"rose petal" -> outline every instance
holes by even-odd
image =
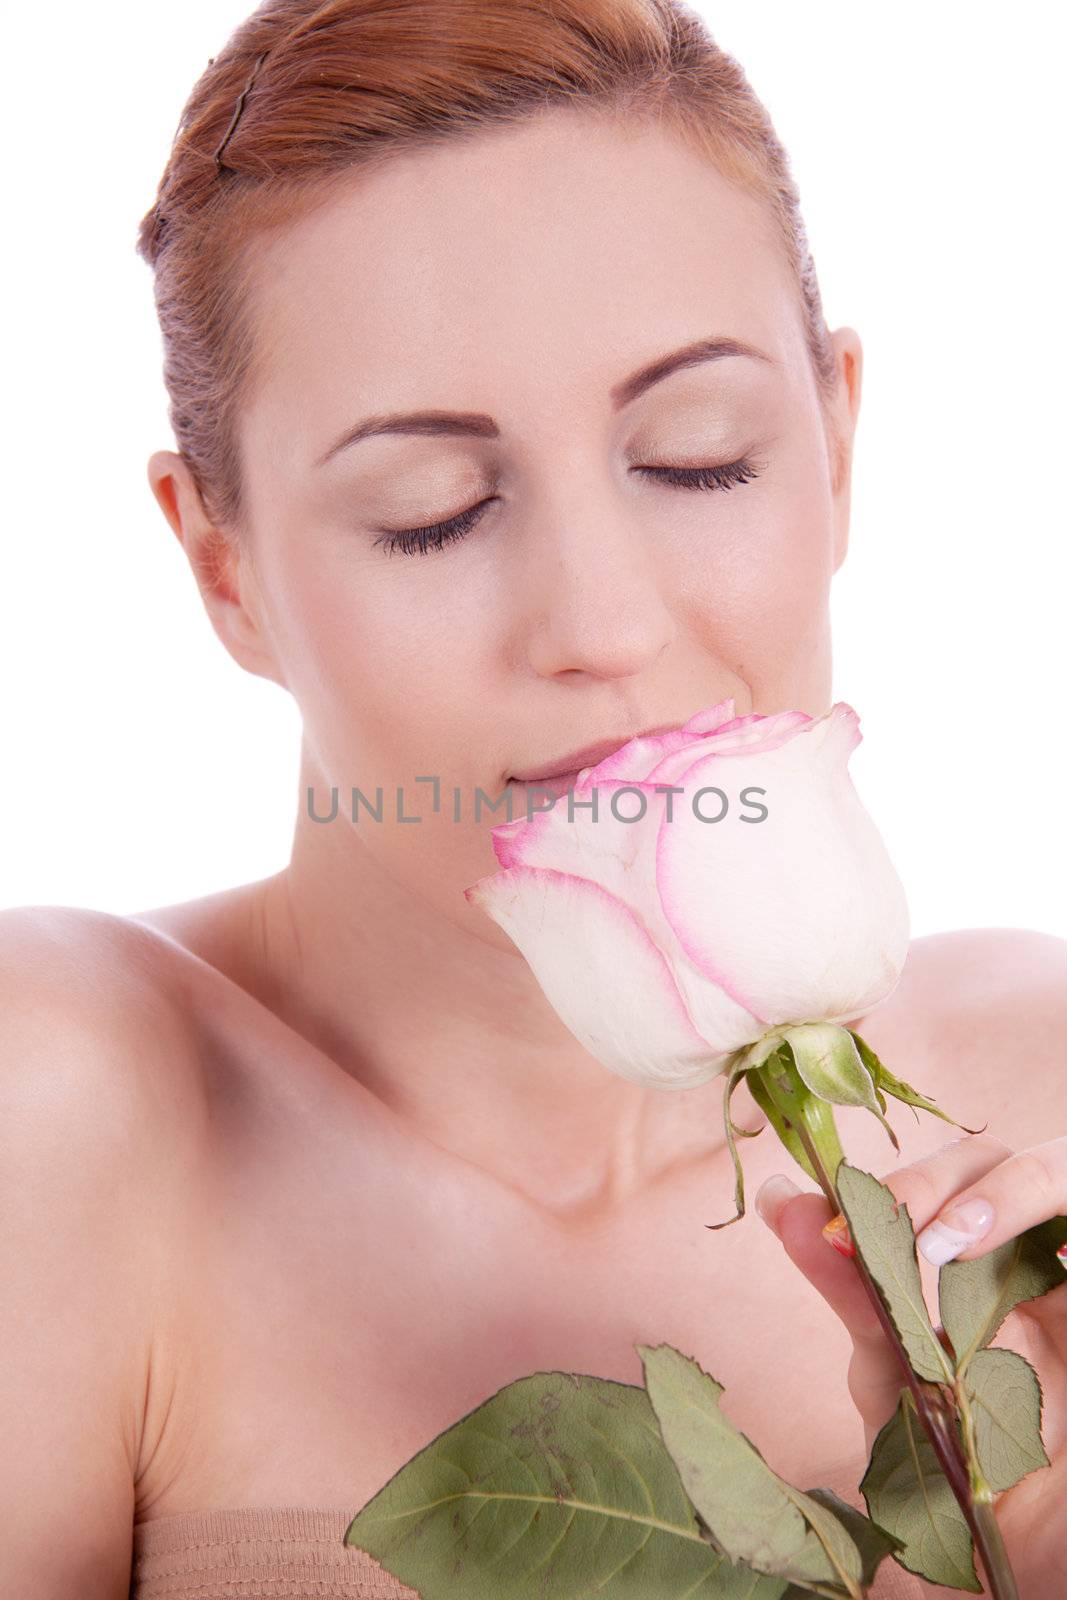
[[[733,717],[735,700],[731,697],[694,714],[684,725],[684,731],[690,734],[704,734],[712,732],[722,723]]]
[[[690,744],[688,748],[669,752],[661,763],[648,774],[648,783],[683,783],[685,772],[708,755],[728,754],[742,749],[750,753],[777,748],[791,740],[802,729],[811,724],[814,719],[801,711],[788,711],[767,716],[736,719],[707,738]]]
[[[589,808],[593,794],[582,804],[574,803],[572,818],[566,796],[557,799],[551,811],[540,813],[514,831],[494,829],[494,847],[501,865],[560,870],[602,886],[632,912],[665,959],[695,1027],[715,1050],[729,1052],[755,1040],[764,1031],[765,1021],[748,1007],[728,976],[718,969],[703,971],[693,963],[665,915],[656,881],[657,842],[654,836],[666,823],[667,797],[642,784],[603,779],[595,785],[596,818]],[[638,795],[644,796],[648,810],[641,816]],[[675,815],[684,798],[674,797]],[[620,796],[613,810],[612,796]]]
[[[625,1079],[662,1088],[692,1088],[719,1074],[725,1061],[694,1028],[665,960],[631,911],[601,886],[559,871],[516,867],[484,877],[463,892],[470,903],[479,905],[515,942],[561,1020],[596,1059]]]
[[[664,913],[693,964],[727,986],[769,1024],[812,1020],[845,1021],[881,1002],[898,983],[908,948],[908,911],[903,889],[876,828],[860,801],[847,771],[848,756],[861,738],[855,711],[842,702],[775,747],[708,755],[686,773],[686,804],[703,785],[723,787],[732,803],[748,785],[765,790],[766,819],[745,824],[732,815],[699,829],[662,825],[657,842],[657,882]]]
[[[615,752],[588,769],[583,769],[585,776],[575,784],[575,791],[588,793],[593,786],[608,778],[639,781],[669,753],[681,747],[692,746],[693,737],[683,729],[675,729],[661,735],[637,736]]]

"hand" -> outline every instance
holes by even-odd
[[[950,1258],[938,1245],[959,1247],[950,1259],[972,1260],[1042,1221],[1067,1213],[1067,1137],[1056,1138],[1018,1153],[987,1133],[958,1137],[919,1161],[878,1176],[907,1207],[920,1247],[933,1240],[936,1264]],[[1034,1471],[996,1498],[995,1511],[1023,1600],[1046,1600],[1058,1591],[1067,1561],[1067,1272],[1062,1285],[1014,1309],[1004,1321],[991,1343],[1016,1350],[1035,1368],[1043,1391],[1042,1436],[1051,1465]],[[904,1379],[853,1262],[830,1246],[822,1230],[834,1211],[821,1192],[803,1192],[781,1174],[763,1184],[755,1200],[757,1210],[782,1243],[785,1251],[843,1321],[854,1343],[848,1378],[850,1393],[864,1423],[868,1454],[878,1431],[894,1412]],[[981,1200],[987,1204],[968,1207],[972,1215],[988,1218],[988,1229],[978,1241],[961,1245],[959,1233],[947,1234],[940,1226],[923,1233],[939,1216],[948,1224],[956,1207]],[[959,1591],[930,1587],[932,1594],[957,1595]]]

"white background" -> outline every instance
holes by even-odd
[[[857,707],[865,737],[849,768],[902,874],[917,934],[964,926],[1023,926],[1067,934],[1063,775],[1067,568],[1062,479],[1066,350],[1061,276],[1063,10],[1039,0],[1003,7],[946,0],[873,7],[836,0],[729,0],[701,6],[719,43],[740,60],[792,157],[831,326],[851,323],[865,341],[865,380],[855,467],[851,551],[834,585],[835,696]],[[4,521],[0,568],[0,671],[5,775],[0,790],[0,904],[57,903],[129,912],[200,895],[273,872],[286,861],[297,798],[298,714],[283,690],[239,670],[212,633],[187,565],[148,488],[145,465],[153,449],[171,447],[149,270],[133,251],[137,222],[151,205],[182,107],[194,81],[250,7],[217,0],[87,6],[64,0],[49,10],[46,42],[32,7],[11,12],[4,102],[8,244],[0,261],[6,322]]]

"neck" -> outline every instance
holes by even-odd
[[[255,887],[256,941],[268,970],[261,979],[281,1017],[350,1073],[413,1132],[477,1167],[559,1218],[575,1219],[625,1203],[673,1173],[725,1156],[721,1076],[695,1089],[672,1091],[641,1087],[613,1073],[592,1057],[557,1017],[519,950],[490,944],[388,872],[360,834],[343,816],[326,825],[311,822],[301,806],[290,864]],[[735,1123],[758,1128],[765,1119],[741,1084],[730,1107]]]

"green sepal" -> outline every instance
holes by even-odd
[[[738,1052],[732,1059],[723,1093],[723,1106],[724,1126],[727,1144],[732,1159],[735,1176],[735,1216],[715,1224],[705,1224],[709,1229],[716,1230],[740,1220],[745,1212],[743,1178],[743,1172],[734,1137],[736,1131],[729,1112],[730,1097],[746,1070],[743,1052]]]
[[[792,1051],[798,1073],[810,1091],[821,1099],[834,1104],[863,1107],[875,1115],[885,1129],[896,1151],[900,1153],[899,1141],[884,1114],[885,1102],[878,1092],[877,1083],[864,1061],[851,1031],[830,1022],[812,1022],[798,1025],[787,1030],[784,1036]]]
[[[807,1141],[825,1170],[825,1178],[832,1186],[838,1166],[844,1157],[834,1121],[832,1103],[813,1092],[800,1075],[791,1044],[784,1039],[781,1046],[765,1063],[758,1075],[778,1113],[794,1134],[803,1154],[798,1156],[792,1143],[783,1136],[783,1141],[805,1171],[822,1186],[824,1181],[807,1146]]]
[[[982,1132],[988,1124],[979,1129],[971,1129],[953,1119],[932,1100],[924,1096],[902,1080],[897,1078],[886,1068],[877,1055],[858,1033],[852,1030],[847,1030],[855,1042],[861,1058],[877,1089],[882,1090],[911,1107],[918,1123],[919,1117],[915,1108],[920,1107],[968,1133]]]
[[[814,1181],[818,1183],[818,1175],[794,1127],[779,1107],[768,1088],[763,1075],[763,1069],[749,1071],[748,1088],[754,1100],[764,1112],[785,1148],[797,1163]]]

